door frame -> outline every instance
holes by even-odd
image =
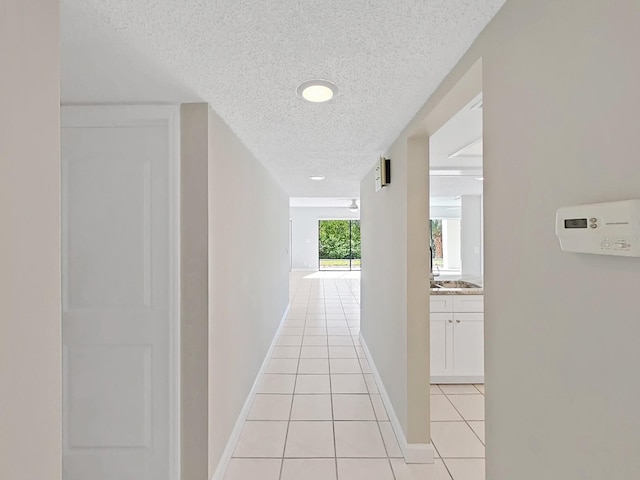
[[[180,438],[181,389],[180,374],[180,326],[181,322],[180,311],[180,105],[79,105],[69,106],[61,105],[61,128],[94,128],[156,126],[166,126],[168,130],[168,141],[169,163],[168,174],[169,196],[169,247],[170,251],[169,266],[169,404],[169,479],[179,480],[181,455]],[[67,304],[65,296],[68,289],[63,284],[63,303]],[[61,253],[65,254],[67,245],[63,241]],[[63,189],[62,195],[67,195]]]

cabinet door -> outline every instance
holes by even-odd
[[[432,376],[438,376],[451,375],[452,371],[451,343],[452,337],[453,319],[453,315],[448,313],[431,313],[430,338],[430,370]]]
[[[456,313],[454,316],[453,331],[454,329],[453,348],[453,371],[454,375],[465,376],[484,376],[484,329],[483,314],[479,313]]]

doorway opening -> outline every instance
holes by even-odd
[[[357,271],[361,270],[361,243],[360,220],[327,219],[329,220],[318,220],[318,236],[319,242],[318,247],[319,259],[318,263],[320,271],[336,270],[347,271]]]

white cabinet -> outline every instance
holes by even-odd
[[[432,383],[469,383],[484,382],[484,324],[483,303],[484,299],[482,295],[431,295],[431,323],[430,327],[431,337],[430,341],[431,377]]]

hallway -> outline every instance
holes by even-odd
[[[360,313],[360,272],[294,272],[291,276],[291,306],[266,371],[259,383],[257,394],[226,473],[225,480],[415,480],[451,480],[443,459],[437,458],[433,465],[406,465],[403,458],[369,365],[359,341]],[[453,480],[481,480],[485,475],[477,476],[478,459],[468,461],[457,458],[451,462],[458,473]],[[431,391],[446,402],[447,398],[437,386]],[[443,442],[451,441],[447,431],[443,431]],[[474,386],[468,386],[476,395],[481,393]],[[483,445],[475,438],[482,452],[484,457]],[[477,444],[474,455],[480,455]]]

